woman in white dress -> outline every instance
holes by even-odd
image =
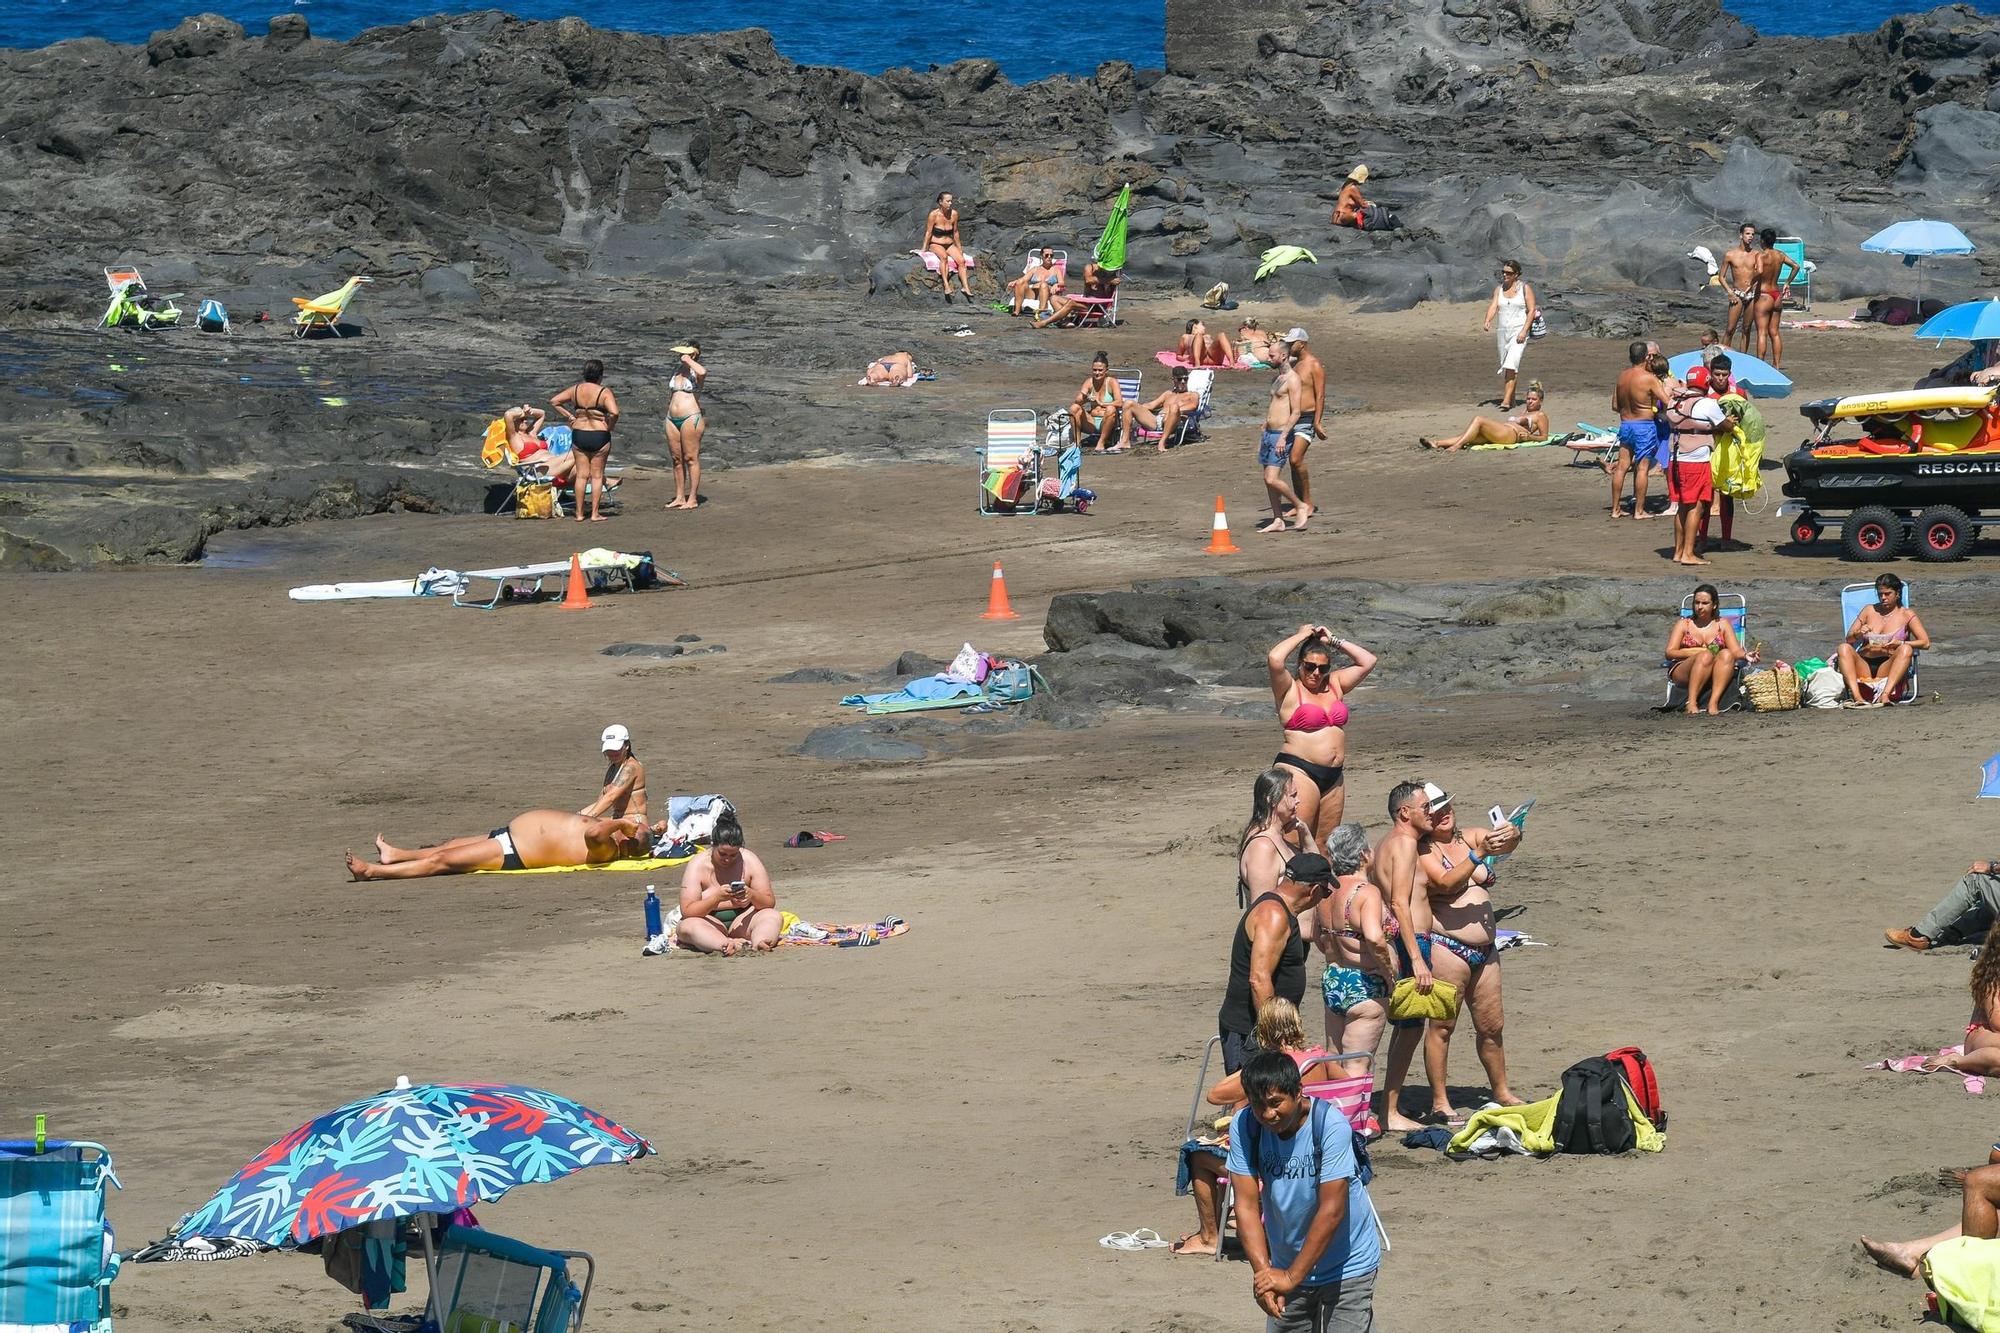
[[[1504,411],[1513,409],[1522,353],[1529,336],[1529,330],[1537,312],[1537,302],[1533,288],[1522,279],[1519,261],[1503,260],[1499,278],[1485,315],[1484,329],[1495,334],[1500,373],[1503,377],[1503,388],[1499,406]]]

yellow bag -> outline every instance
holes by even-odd
[[[1938,1297],[1939,1313],[1957,1326],[1988,1333],[2000,1330],[2000,1242],[1960,1236],[1933,1246],[1921,1264],[1922,1277]]]
[[[515,515],[521,519],[548,519],[555,517],[555,487],[551,484],[532,484],[517,488]]]
[[[499,466],[505,457],[507,438],[507,428],[504,419],[496,418],[489,422],[484,434],[480,458],[483,466],[490,468]]]
[[[1435,979],[1428,994],[1418,991],[1415,978],[1404,978],[1396,983],[1391,995],[1388,1010],[1390,1018],[1398,1020],[1427,1019],[1454,1021],[1458,1015],[1460,1004],[1458,988],[1450,983]]]

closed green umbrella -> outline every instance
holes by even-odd
[[[1128,184],[1123,186],[1110,214],[1105,227],[1093,250],[1093,258],[1101,267],[1114,270],[1122,270],[1126,263],[1127,232],[1130,208],[1130,188]]]

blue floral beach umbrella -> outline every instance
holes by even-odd
[[[232,1238],[287,1248],[373,1221],[440,1213],[498,1199],[518,1185],[556,1180],[592,1165],[629,1162],[654,1152],[651,1144],[608,1118],[556,1093],[508,1084],[430,1084],[414,1086],[399,1078],[396,1087],[322,1115],[284,1136],[241,1168],[208,1202],[184,1219],[172,1240]]]

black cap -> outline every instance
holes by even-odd
[[[1326,858],[1316,853],[1301,853],[1291,858],[1286,864],[1285,877],[1295,883],[1327,885],[1334,883],[1337,877]]]

